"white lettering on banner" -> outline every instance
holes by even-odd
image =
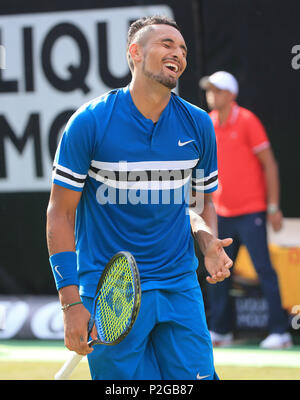
[[[128,27],[131,21],[146,15],[162,14],[173,18],[172,9],[166,5],[107,8],[99,9],[0,16],[0,27],[1,45],[5,47],[5,69],[0,69],[0,192],[37,191],[49,191],[51,183],[52,161],[63,127],[73,112],[81,105],[113,88],[124,86],[131,80],[126,58],[126,43]]]
[[[56,301],[44,305],[39,308],[33,316],[31,322],[31,329],[34,336],[39,339],[64,339],[64,331],[63,320],[60,305],[58,301]]]
[[[6,54],[5,47],[2,45],[0,45],[0,69],[5,69],[6,67],[5,68],[6,62]]]
[[[29,315],[29,306],[26,302],[20,301],[1,301],[2,308],[5,308],[5,322],[4,329],[0,331],[0,339],[8,339],[14,337],[22,328]]]
[[[268,321],[268,304],[264,298],[256,297],[242,297],[240,298],[235,298],[236,318],[236,325],[238,329],[253,328],[266,328]]]
[[[5,329],[5,325],[6,311],[6,307],[0,303],[0,331]]]
[[[1,296],[0,301],[0,309],[4,309],[5,319],[0,331],[0,339],[11,339],[15,338],[30,339],[36,339],[59,340],[64,338],[64,330],[62,312],[57,296],[25,296],[20,299],[9,296]]]

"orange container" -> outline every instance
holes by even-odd
[[[283,308],[291,312],[291,309],[296,305],[300,305],[300,247],[282,247],[271,243],[269,246],[271,260],[278,277],[279,284]],[[241,245],[236,261],[233,272],[234,274],[253,281],[257,281],[259,280],[246,247]]]

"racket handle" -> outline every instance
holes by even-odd
[[[76,353],[77,352],[72,352],[68,359],[60,370],[56,373],[55,378],[55,380],[66,380],[71,374],[75,368],[79,363],[83,357],[83,356]],[[93,327],[94,323],[95,322],[94,317],[91,316],[88,326],[88,335],[90,335],[90,333]],[[99,341],[95,340],[91,340],[87,343],[90,347],[97,343]]]
[[[55,380],[64,380],[68,379],[68,378],[84,356],[82,355],[80,355],[74,352],[72,352],[69,358],[65,363],[61,369],[57,372],[55,376]]]

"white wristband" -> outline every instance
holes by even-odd
[[[268,214],[273,214],[277,212],[278,210],[279,212],[279,208],[277,204],[270,204],[267,206],[267,210]]]

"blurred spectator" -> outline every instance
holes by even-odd
[[[238,92],[238,83],[234,76],[224,71],[219,71],[200,80],[200,87],[206,90],[207,105],[213,110],[210,114],[215,128],[218,151],[219,189],[214,193],[213,197],[218,217],[219,238],[233,237],[233,243],[226,251],[232,260],[236,259],[241,243],[246,246],[258,275],[264,295],[268,303],[269,309],[269,335],[259,344],[264,348],[283,348],[292,346],[291,336],[288,332],[288,315],[282,308],[279,287],[276,273],[271,264],[267,240],[266,221],[270,223],[275,231],[280,230],[282,225],[282,215],[279,205],[279,181],[277,165],[265,130],[259,119],[250,111],[238,105],[236,99]],[[208,285],[207,289],[208,303],[210,314],[210,329],[213,345],[231,345],[233,338],[231,320],[231,312],[229,292],[231,283],[231,277],[215,285]]]

